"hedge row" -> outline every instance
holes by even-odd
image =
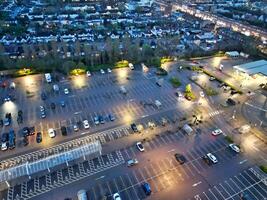
[[[236,88],[236,87],[229,83],[219,78],[213,74],[208,71],[204,69],[203,68],[203,72],[208,75],[213,77],[218,81],[222,83],[224,83],[232,89],[236,91],[240,94],[242,94],[244,93],[240,90]]]

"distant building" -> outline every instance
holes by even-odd
[[[155,0],[132,0],[130,1],[125,4],[125,8],[128,10],[134,10],[138,7],[151,7],[154,1]]]

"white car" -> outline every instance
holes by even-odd
[[[209,153],[206,155],[208,159],[212,161],[214,164],[218,162],[217,158],[211,153]]]
[[[132,70],[134,70],[134,65],[131,63],[129,63],[129,68]]]
[[[119,194],[118,193],[114,193],[116,194],[113,194],[113,200],[121,200],[121,198]]]
[[[240,152],[240,148],[235,144],[231,143],[233,144],[229,144],[230,150],[231,148],[234,152],[239,153]]]
[[[51,128],[49,130],[48,128],[48,133],[50,138],[54,138],[56,135],[55,130]]]
[[[89,129],[90,127],[88,120],[84,120],[83,123],[83,125],[85,129]]]
[[[105,71],[102,69],[100,69],[101,74],[105,74]]]
[[[4,151],[8,149],[7,144],[7,142],[2,142],[1,146],[1,150]]]
[[[127,161],[127,166],[130,167],[135,165],[138,164],[138,160],[134,158],[135,159],[131,159]]]
[[[136,145],[137,149],[141,152],[145,151],[145,150],[141,142],[137,142]]]
[[[77,125],[73,125],[73,129],[76,133],[79,129]]]
[[[202,91],[200,91],[199,95],[200,93],[200,97],[204,98],[205,96],[204,92]]]
[[[69,93],[69,92],[68,88],[66,88],[65,87],[64,92],[67,96]]]
[[[217,136],[223,133],[221,129],[216,129],[212,131],[212,135]]]
[[[111,73],[112,71],[109,67],[107,70],[108,73]]]
[[[87,77],[90,77],[91,75],[90,71],[87,71],[86,73]]]
[[[44,112],[45,109],[44,106],[40,106],[40,111],[43,112]]]
[[[215,80],[215,77],[212,76],[208,79],[211,81]]]

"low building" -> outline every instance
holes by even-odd
[[[243,73],[245,75],[249,76],[253,76],[258,75],[256,74],[262,75],[267,77],[267,60],[259,60],[257,61],[251,62],[239,65],[233,66],[234,69],[239,73]]]
[[[239,52],[235,51],[228,51],[230,52],[226,52],[225,55],[229,57],[239,57],[240,53],[239,55]]]

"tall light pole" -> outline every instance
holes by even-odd
[[[234,110],[232,117],[232,119],[235,119],[236,118],[235,113],[236,115],[236,110]]]

